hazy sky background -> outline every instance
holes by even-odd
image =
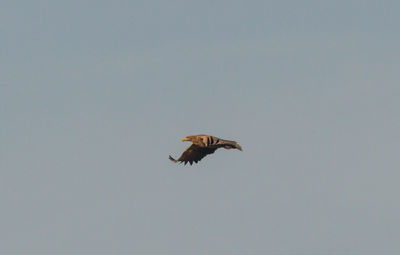
[[[398,1],[133,1],[4,1],[0,9],[0,115],[0,254],[42,254],[105,254],[206,254],[353,255],[400,254],[399,152],[400,148],[400,22]],[[185,135],[204,133],[238,141],[245,151],[221,150],[193,166],[178,165],[168,161],[168,155],[178,156],[190,144],[179,141]]]

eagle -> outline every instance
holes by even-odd
[[[189,162],[191,166],[194,162],[196,163],[206,156],[206,155],[214,153],[218,148],[233,149],[237,149],[242,151],[241,147],[238,143],[234,141],[226,140],[213,136],[201,134],[199,135],[190,135],[183,138],[181,142],[188,141],[193,142],[190,146],[186,148],[182,154],[177,160],[170,156],[169,155],[169,159],[174,162],[180,162],[180,163],[184,162],[185,166]]]

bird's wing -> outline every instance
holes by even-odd
[[[190,146],[186,148],[180,157],[177,160],[173,159],[170,155],[170,160],[174,161],[175,162],[184,162],[185,166],[188,162],[192,165],[194,161],[196,163],[206,156],[206,155],[214,153],[217,148],[211,148],[201,147],[197,145],[193,144],[190,145]]]
[[[206,143],[208,147],[215,148],[222,148],[231,149],[236,148],[234,149],[242,150],[241,146],[236,142],[234,141],[226,140],[216,137],[212,136],[208,136],[206,137],[207,141]]]

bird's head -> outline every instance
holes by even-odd
[[[183,138],[182,137],[182,142],[188,141],[192,141],[192,140],[194,136],[187,136]]]

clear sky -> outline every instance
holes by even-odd
[[[0,9],[0,142],[0,254],[58,255],[85,254],[156,254],[191,255],[204,254],[355,255],[400,254],[399,152],[400,148],[400,34],[399,1],[309,1],[160,1],[156,0],[136,1],[4,1]],[[239,142],[244,150],[220,150],[193,166],[174,164],[168,160],[168,154],[177,157],[190,144],[179,141],[183,136],[201,133],[209,134]]]

